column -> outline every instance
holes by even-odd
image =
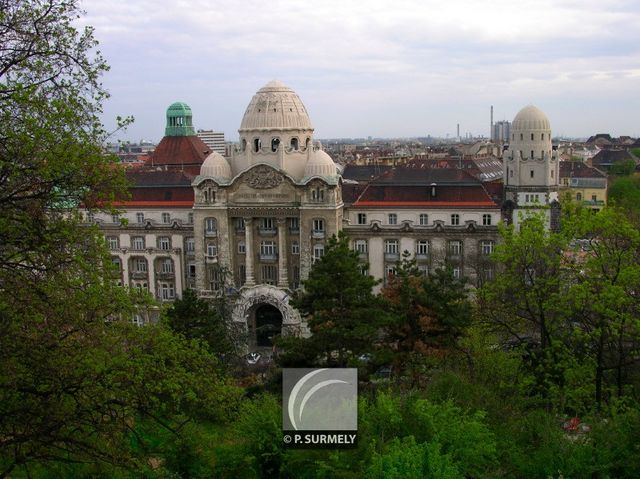
[[[255,285],[254,270],[253,259],[254,261],[253,252],[253,239],[252,218],[243,218],[244,223],[245,227],[245,255],[246,259],[245,266],[246,278],[245,285],[250,286]]]
[[[148,273],[149,282],[148,280],[149,291],[151,295],[155,298],[159,298],[160,293],[157,289],[157,284],[155,274],[155,266],[154,262],[155,256],[148,253],[143,256],[147,259]]]
[[[128,262],[129,260],[129,256],[127,250],[123,250],[122,254],[119,255],[121,262],[122,268],[121,272],[123,276],[122,283],[123,286],[130,287],[131,285],[129,274],[129,266]]]
[[[278,240],[278,287],[288,288],[287,261],[287,257],[286,228],[286,218],[277,218]]]

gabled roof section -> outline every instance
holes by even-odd
[[[599,170],[580,161],[560,161],[560,177],[589,178],[606,178],[606,174]]]

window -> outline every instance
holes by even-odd
[[[187,237],[185,240],[185,250],[190,253],[193,253],[195,250],[195,241],[193,237]]]
[[[195,263],[190,262],[188,265],[187,270],[187,276],[190,278],[195,278],[196,274],[196,267]]]
[[[427,256],[429,253],[429,241],[427,240],[418,240],[416,244],[416,254],[420,256]]]
[[[138,224],[144,223],[145,218],[144,213],[140,212],[136,213],[136,220]]]
[[[245,231],[245,222],[243,218],[236,218],[235,221],[235,226],[236,232],[237,232],[241,233]]]
[[[213,258],[217,256],[217,245],[214,243],[208,243],[206,247],[207,255],[208,257]]]
[[[399,252],[399,243],[397,239],[393,239],[389,240],[385,240],[385,250],[384,250],[386,254],[392,254],[397,255]]]
[[[161,272],[164,273],[173,273],[173,262],[170,258],[166,258],[162,260],[161,265]]]
[[[324,245],[322,244],[315,244],[313,250],[313,262],[317,261],[318,260],[324,256]]]
[[[280,143],[280,139],[278,138],[272,138],[271,143],[271,150],[272,152],[276,152],[278,150]]]
[[[457,256],[461,255],[462,249],[462,241],[458,240],[451,240],[453,241],[449,241],[449,254],[453,256]]]
[[[119,215],[115,214],[113,215],[112,216],[112,223],[117,224],[121,223],[120,222],[120,218]]]
[[[360,225],[366,225],[367,223],[367,217],[366,213],[358,213],[357,216],[357,224]]]
[[[118,237],[113,236],[109,236],[108,238],[107,236],[107,242],[109,249],[114,250],[118,249],[119,247],[119,241]]]
[[[175,298],[175,291],[173,283],[171,283],[167,282],[167,283],[164,282],[160,284],[161,296],[162,300],[170,300]]]
[[[277,280],[277,269],[275,265],[262,265],[261,269],[262,273],[262,283],[273,285],[275,285]]]
[[[313,189],[312,190],[312,201],[317,201],[319,202],[324,201],[324,189],[317,187]]]
[[[165,224],[169,224],[171,219],[170,214],[168,213],[162,213],[161,217],[162,219],[162,223]]]
[[[87,212],[86,215],[86,221],[89,223],[93,223],[95,222],[95,218],[94,213],[90,212]]]
[[[530,171],[530,178],[534,178],[534,171],[532,168]]]
[[[292,138],[290,143],[292,151],[293,150],[298,150],[299,146],[299,142],[298,138],[294,138],[296,137]]]
[[[289,218],[289,227],[292,232],[295,232],[299,231],[299,218],[295,217],[291,217],[293,218]]]
[[[266,230],[271,230],[275,229],[274,227],[274,223],[273,218],[262,218],[261,221],[261,229]]]
[[[134,261],[134,272],[139,273],[146,273],[147,271],[147,262],[145,258],[136,258]]]
[[[241,285],[245,284],[246,280],[246,265],[242,264],[238,266],[238,274],[239,284]]]
[[[206,218],[205,221],[205,235],[210,236],[214,236],[217,232],[217,222],[215,218]]]
[[[397,225],[398,217],[397,219],[397,214],[393,213],[389,213],[391,214],[388,214],[388,224],[391,225]]]
[[[419,225],[424,226],[428,225],[428,214],[424,214],[424,213],[419,215]]]
[[[145,238],[141,236],[136,236],[132,237],[131,245],[133,250],[144,250],[145,248]]]
[[[598,201],[597,200],[597,195],[593,194],[595,195],[592,195],[591,200],[594,202]]]
[[[297,240],[293,240],[291,244],[291,252],[293,255],[297,255],[300,254],[300,248],[299,244]]]
[[[555,178],[554,177],[554,171],[552,168],[551,173],[551,179]]]
[[[271,258],[275,257],[276,251],[276,246],[274,241],[262,241],[260,247],[260,255],[263,257]]]
[[[541,136],[541,140],[544,140],[544,133],[542,133]]]
[[[367,254],[368,252],[368,243],[366,239],[359,239],[354,241],[354,249],[360,254]]]
[[[213,203],[216,201],[215,198],[215,190],[211,187],[206,187],[203,192],[205,203]]]
[[[418,270],[422,275],[427,276],[428,276],[429,272],[429,266],[426,264],[423,263],[418,265]]]
[[[300,270],[299,266],[293,266],[292,271],[292,289],[296,289],[299,287],[300,283]]]
[[[482,224],[485,226],[490,226],[492,223],[492,215],[488,214],[483,214],[482,219]]]
[[[459,214],[451,214],[451,225],[452,225],[456,226],[460,224],[460,218]]]
[[[256,138],[253,140],[254,152],[259,152],[261,148],[261,142],[259,138]]]
[[[392,279],[397,273],[397,269],[396,265],[391,265],[387,264],[386,266],[385,264],[385,272],[384,285],[388,284],[388,281]]]
[[[531,139],[533,142],[534,138],[534,133],[531,133]]]
[[[162,250],[169,250],[171,247],[170,237],[165,237],[164,236],[158,238],[158,248]]]
[[[246,254],[246,245],[244,241],[239,241],[237,246],[237,250],[239,254]]]
[[[188,224],[193,224],[194,220],[194,214],[192,213],[188,213],[188,218],[187,220]]]
[[[314,219],[313,222],[313,231],[312,231],[314,235],[320,235],[324,236],[325,228],[325,224],[324,219]]]
[[[209,289],[212,291],[218,291],[222,288],[223,284],[223,275],[218,267],[210,267],[208,271]]]
[[[523,141],[523,135],[521,132],[520,136],[520,140]]]
[[[491,240],[482,240],[481,243],[481,254],[485,256],[491,255],[493,253],[494,249],[494,242]]]
[[[581,201],[582,199],[582,195],[579,191],[576,195],[576,199],[577,201]]]
[[[455,267],[453,267],[452,271],[454,279],[460,279],[461,275],[461,268],[457,266]]]

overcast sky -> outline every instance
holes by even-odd
[[[103,53],[112,68],[103,81],[113,97],[106,103],[104,121],[109,128],[117,115],[134,115],[135,123],[124,136],[131,140],[148,139],[156,141],[163,137],[166,107],[176,100],[190,104],[196,128],[224,131],[227,140],[237,141],[241,118],[253,94],[271,79],[279,79],[298,92],[312,119],[316,138],[437,136],[454,135],[459,122],[461,133],[489,134],[490,106],[494,105],[494,120],[511,120],[520,108],[533,103],[548,114],[554,135],[587,136],[599,132],[640,137],[640,3],[636,0],[437,0],[324,0],[306,1],[188,0],[83,0],[87,24],[93,25]]]

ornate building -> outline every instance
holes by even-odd
[[[552,148],[550,122],[544,113],[532,104],[519,111],[512,123],[510,148],[503,154],[505,207],[508,217],[516,226],[532,212],[544,211],[548,217],[551,227],[557,227],[559,216],[558,188],[560,172],[558,155]]]
[[[143,167],[127,171],[133,184],[131,198],[121,203],[121,215],[88,214],[89,219],[100,224],[121,274],[122,284],[147,289],[160,301],[171,301],[186,288],[195,288],[203,298],[230,293],[234,299],[233,323],[249,331],[249,347],[269,346],[273,334],[307,334],[298,312],[289,305],[289,296],[308,275],[313,262],[324,254],[325,240],[344,228],[371,275],[384,281],[395,272],[405,250],[425,273],[439,266],[449,265],[455,274],[477,284],[492,278],[493,268],[489,258],[497,240],[497,223],[504,218],[504,205],[511,218],[514,211],[554,204],[557,199],[558,162],[552,153],[550,123],[539,109],[527,106],[514,119],[510,147],[504,162],[504,183],[471,163],[440,161],[436,163],[413,161],[401,166],[378,170],[371,166],[348,166],[341,175],[332,160],[313,139],[313,127],[299,95],[280,82],[272,81],[259,90],[250,101],[239,129],[239,144],[228,158],[212,151],[195,135],[190,107],[180,102],[168,107],[166,135]]]

